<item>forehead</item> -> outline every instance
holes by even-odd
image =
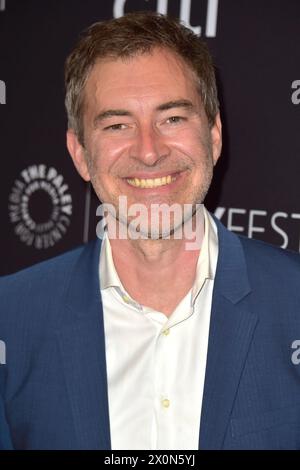
[[[120,99],[137,100],[150,99],[166,101],[173,99],[184,98],[190,98],[197,93],[197,81],[196,74],[185,61],[174,53],[166,49],[154,49],[151,53],[143,54],[124,59],[101,59],[94,66],[87,80],[85,88],[85,102],[90,106],[94,104],[106,106],[106,104],[113,105],[115,100],[120,105]]]

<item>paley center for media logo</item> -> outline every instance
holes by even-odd
[[[43,164],[38,164],[29,166],[23,170],[15,181],[9,196],[9,215],[11,223],[14,225],[14,232],[22,242],[37,249],[46,249],[56,244],[65,234],[69,226],[72,213],[72,197],[69,191],[69,187],[65,182],[64,177],[53,167],[48,167]]]

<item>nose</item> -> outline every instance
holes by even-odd
[[[142,162],[148,166],[153,166],[159,161],[167,156],[170,152],[169,148],[164,140],[163,136],[151,125],[145,126],[140,126],[137,133],[133,144],[131,150],[131,157],[136,159]]]

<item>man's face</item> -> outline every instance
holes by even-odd
[[[151,53],[124,60],[101,60],[94,66],[85,86],[83,119],[84,129],[84,150],[79,143],[75,135],[69,131],[68,146],[78,170],[83,178],[91,181],[99,199],[103,202],[113,204],[117,209],[119,196],[126,196],[128,208],[133,203],[143,203],[149,210],[151,204],[194,204],[202,202],[210,185],[214,166],[219,156],[221,148],[221,127],[218,115],[215,124],[210,130],[203,105],[197,88],[195,75],[187,65],[173,53],[167,50],[156,49]]]

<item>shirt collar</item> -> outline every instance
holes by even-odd
[[[103,239],[101,247],[100,262],[100,277],[101,289],[106,289],[110,287],[121,287],[122,285],[118,275],[115,268],[112,255],[111,245],[106,230],[105,230]]]
[[[214,280],[215,276],[217,255],[218,255],[218,246],[217,229],[212,217],[203,205],[204,223],[204,236],[201,247],[200,252],[198,259],[196,271],[196,275],[191,294],[192,294],[191,299],[193,305],[206,279]]]

